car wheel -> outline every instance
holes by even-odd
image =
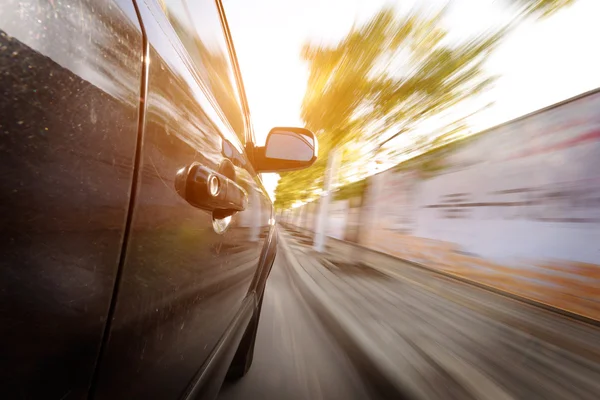
[[[256,312],[252,319],[248,325],[227,373],[226,378],[229,381],[239,380],[246,375],[252,364],[254,352],[255,343],[264,295],[260,299]]]

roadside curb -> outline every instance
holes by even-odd
[[[391,359],[370,339],[368,334],[357,321],[346,315],[346,311],[332,303],[328,298],[327,294],[314,280],[299,262],[289,246],[287,234],[280,234],[279,239],[282,251],[302,294],[311,308],[326,327],[334,336],[342,341],[342,345],[353,362],[363,375],[367,377],[368,382],[377,393],[385,398],[419,398],[418,394],[414,393],[399,380],[397,367]]]
[[[534,307],[572,319],[582,323],[588,324],[596,327],[600,327],[600,321],[575,312],[571,311],[520,295],[462,276],[450,272],[437,269],[418,262],[396,256],[374,249],[372,249],[360,244],[354,243],[328,236],[328,239],[341,243],[348,246],[359,248],[365,251],[371,252],[388,258],[406,263],[418,268],[479,288],[511,299],[528,305]],[[368,265],[372,268],[380,272],[393,278],[396,278],[393,273],[384,269],[377,268],[376,266]]]

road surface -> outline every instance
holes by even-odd
[[[235,384],[225,383],[219,395],[219,400],[249,399],[326,400],[342,399],[347,400],[373,398],[352,364],[340,347],[320,323],[303,299],[291,277],[284,257],[280,253],[275,261],[266,289],[258,332],[253,364],[247,376]]]
[[[319,300],[324,315],[322,320],[328,322],[336,318],[344,324],[336,331],[349,333],[355,351],[366,355],[363,360],[371,359],[378,376],[387,379],[407,398],[430,399],[479,399],[486,400],[509,399],[600,399],[600,328],[595,323],[582,321],[450,278],[392,257],[357,247],[345,242],[329,240],[326,254],[316,254],[310,245],[310,238],[296,232],[281,234],[282,241],[298,269],[313,280],[312,291]]]

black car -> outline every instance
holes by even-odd
[[[315,162],[317,143],[313,133],[301,128],[273,128],[262,147],[255,144],[248,106],[221,2],[211,0],[3,0],[0,6],[0,250],[0,396],[4,399],[151,399],[214,398],[226,376],[234,380],[244,375],[250,366],[264,289],[275,254],[277,242],[272,203],[261,182],[259,173],[299,169]]]

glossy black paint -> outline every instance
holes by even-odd
[[[138,125],[142,46],[142,35],[132,2],[123,0],[66,0],[56,1],[39,0],[35,1],[3,1],[0,7],[0,208],[0,373],[2,398],[11,399],[29,398],[66,399],[85,397],[94,371],[116,278],[130,196]]]
[[[137,2],[149,45],[148,91],[145,104],[146,121],[143,131],[139,178],[130,233],[107,344],[100,363],[95,399],[114,399],[178,398],[194,388],[194,393],[215,394],[196,386],[198,380],[218,385],[223,376],[222,368],[206,369],[210,365],[224,366],[235,350],[241,327],[235,321],[248,320],[248,315],[238,315],[244,304],[256,304],[256,288],[264,288],[264,283],[255,281],[257,276],[266,279],[263,254],[274,250],[263,250],[269,230],[272,206],[245,153],[240,138],[246,138],[231,126],[232,111],[224,113],[223,104],[231,105],[235,94],[219,91],[220,100],[209,88],[215,88],[216,76],[225,76],[215,67],[223,64],[206,64],[203,71],[198,62],[190,57],[173,28],[173,20],[168,19],[158,3],[152,0],[141,0]],[[196,163],[224,175],[242,187],[248,196],[247,206],[227,219],[210,210],[196,207],[180,196],[175,188],[178,171]],[[215,34],[222,34],[219,10],[212,0],[204,0],[194,4],[201,4],[203,21],[212,27],[209,37],[197,36],[198,41],[215,40]],[[219,47],[219,42],[207,42],[205,47],[221,53],[213,54],[211,59],[225,60],[229,55],[227,48]],[[201,377],[210,372],[210,379]]]
[[[253,148],[251,128],[240,80],[224,84],[224,63],[233,52],[228,36],[223,36],[219,48],[212,43],[194,56],[181,42],[155,0],[49,0],[13,1],[0,4],[0,234],[0,340],[2,344],[0,371],[3,398],[144,398],[174,399],[189,395],[209,398],[216,393],[248,322],[256,311],[275,255],[277,239],[272,220],[272,205],[245,151]],[[225,218],[214,210],[197,208],[178,195],[174,184],[177,171],[196,162],[237,183],[248,196],[246,205]],[[204,0],[194,3],[208,30],[198,33],[200,42],[223,35],[220,3]]]

